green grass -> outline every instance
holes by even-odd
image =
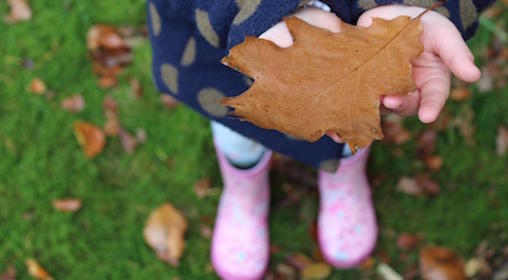
[[[33,257],[46,267],[56,279],[171,279],[174,275],[184,279],[217,279],[209,269],[209,240],[201,236],[199,228],[203,219],[214,219],[218,195],[199,200],[193,192],[193,183],[203,177],[211,177],[215,188],[221,185],[207,121],[183,106],[171,111],[160,104],[150,73],[150,48],[147,42],[135,49],[135,62],[122,75],[118,86],[110,90],[100,89],[92,72],[85,41],[87,29],[95,23],[142,25],[145,17],[144,0],[114,1],[31,1],[34,17],[31,21],[12,25],[0,24],[0,191],[0,272],[10,265],[16,266],[20,279],[28,279],[24,263],[25,258]],[[403,231],[424,234],[426,243],[443,245],[454,249],[466,258],[471,257],[479,241],[486,240],[494,247],[508,243],[503,232],[508,232],[508,193],[507,156],[495,156],[495,141],[497,126],[508,123],[508,88],[477,95],[474,85],[475,95],[465,103],[449,102],[448,109],[453,115],[459,115],[468,105],[474,109],[475,147],[468,147],[457,129],[451,128],[439,134],[437,149],[444,159],[444,168],[431,176],[441,184],[442,193],[435,198],[417,198],[395,191],[395,186],[400,176],[411,176],[424,169],[417,157],[417,147],[414,139],[401,147],[405,153],[399,159],[392,154],[394,146],[381,143],[375,143],[369,170],[373,177],[383,174],[386,179],[373,191],[382,229],[377,252],[386,252],[392,260],[390,265],[402,272],[408,264],[399,261],[400,254],[395,245],[397,234]],[[121,120],[130,132],[141,126],[147,132],[148,140],[131,155],[124,154],[118,139],[109,138],[104,153],[92,160],[86,159],[73,135],[72,127],[74,120],[85,120],[100,124],[105,121],[100,102],[106,94],[113,95],[119,103]],[[188,246],[178,268],[172,268],[159,261],[143,241],[142,230],[149,211],[168,200],[185,213],[191,224],[187,237]],[[318,205],[315,190],[299,189],[309,194],[298,204],[273,211],[270,224],[272,242],[283,249],[271,259],[275,263],[291,252],[302,252],[311,255],[316,246],[308,232]],[[62,197],[80,197],[84,207],[77,213],[67,214],[54,211],[50,201]],[[81,93],[87,102],[86,109],[77,115],[60,110],[60,100],[75,93]],[[27,86],[34,77],[41,77],[55,94],[51,100],[28,93]],[[481,61],[492,35],[485,29],[470,43]],[[137,101],[129,95],[128,77],[138,77],[146,93]],[[334,271],[333,279],[359,279],[361,271]],[[281,188],[284,178],[276,178],[274,186],[274,205],[285,196]],[[407,125],[415,134],[425,128],[413,118],[407,121]],[[34,61],[34,69],[25,69],[22,65],[25,58]],[[7,14],[8,8],[4,1],[0,5],[0,14]],[[416,252],[411,252],[409,258],[416,259]]]

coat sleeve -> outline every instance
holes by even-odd
[[[222,57],[226,56],[228,49],[242,42],[247,35],[258,36],[302,5],[302,0],[283,0],[279,1],[269,0],[147,0],[149,33],[152,47],[153,71],[157,88],[162,92],[174,94],[189,92],[223,80],[227,77],[236,75],[236,80],[224,85],[226,92],[240,92],[244,90],[245,82],[237,83],[239,75],[219,63]],[[183,95],[176,98],[185,98]]]
[[[214,0],[149,0],[149,19],[153,20],[154,17],[159,17],[162,22],[173,22],[181,20],[185,21],[189,24],[193,24],[197,29],[202,37],[212,46],[218,48],[229,48],[243,41],[246,35],[258,36],[259,35],[277,23],[285,16],[292,13],[296,9],[308,1],[302,0],[285,0],[281,1],[267,0],[222,0],[218,1]]]
[[[472,37],[478,28],[478,17],[489,5],[495,2],[495,0],[448,0],[443,6],[436,9],[436,11],[451,20],[461,33],[464,39],[468,39]],[[353,0],[349,1],[339,0],[323,0],[326,4],[330,6],[335,13],[345,21],[353,24],[357,21],[361,14],[367,10],[383,5],[396,4],[400,4],[428,8],[434,4],[437,0]]]

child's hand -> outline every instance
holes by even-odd
[[[317,8],[306,8],[300,10],[293,15],[295,16],[311,25],[322,28],[327,29],[335,33],[340,32],[340,27],[341,21],[339,17],[332,13],[321,10]],[[293,40],[289,31],[285,23],[284,22],[280,22],[259,36],[259,38],[265,39],[271,41],[280,47],[284,48],[291,47]]]
[[[421,19],[424,33],[421,39],[424,46],[424,51],[420,57],[413,62],[413,72],[414,80],[418,90],[405,96],[386,96],[382,102],[385,107],[401,115],[412,115],[418,112],[419,119],[424,123],[430,123],[436,120],[448,97],[450,88],[450,71],[460,79],[466,82],[475,82],[479,80],[481,73],[474,63],[474,58],[455,26],[447,18],[433,11],[429,11]],[[358,26],[370,26],[373,17],[392,19],[401,15],[407,15],[413,17],[417,16],[425,9],[421,8],[398,5],[390,5],[372,9],[362,14],[358,22]]]

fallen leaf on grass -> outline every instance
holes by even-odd
[[[105,96],[103,100],[103,110],[106,117],[106,121],[104,125],[104,131],[107,136],[117,136],[119,133],[121,126],[118,117],[118,107],[115,100],[110,96]]]
[[[443,160],[441,156],[433,155],[435,156],[430,156],[424,157],[424,161],[428,169],[433,170],[431,171],[436,171],[440,170],[443,164]]]
[[[489,276],[492,272],[490,266],[484,258],[472,258],[466,262],[465,267],[464,265],[466,276],[470,278],[471,278],[478,275],[485,276]]]
[[[10,14],[5,17],[6,22],[9,23],[14,23],[22,21],[27,21],[31,19],[32,17],[32,11],[27,1],[23,0],[8,0],[8,4],[10,7]]]
[[[177,266],[185,248],[185,244],[184,235],[188,226],[187,221],[181,213],[169,203],[165,203],[151,213],[147,221],[143,232],[145,241],[156,253],[158,258],[173,266]]]
[[[291,255],[290,255],[286,258],[286,262],[290,265],[296,268],[296,269],[301,270],[308,266],[312,264],[313,262],[309,257],[301,253],[296,253]]]
[[[202,237],[209,239],[212,237],[213,230],[210,226],[202,224],[200,226],[200,233]]]
[[[326,263],[322,262],[318,262],[320,263],[313,263],[307,266],[300,271],[301,278],[303,279],[316,280],[320,280],[325,279],[329,277],[332,271],[331,267]]]
[[[440,188],[438,182],[433,181],[427,174],[423,173],[417,175],[413,178],[407,177],[402,177],[400,178],[396,188],[400,191],[409,195],[418,196],[426,194],[429,195],[436,195],[440,193]]]
[[[104,133],[101,129],[90,123],[81,121],[76,121],[74,124],[74,131],[79,144],[81,145],[83,150],[85,154],[88,158],[93,158],[101,153],[105,145],[106,140]]]
[[[503,126],[499,126],[498,128],[498,132],[496,140],[496,154],[499,156],[503,156],[506,152],[508,149],[508,128],[507,128]]]
[[[53,279],[49,273],[41,266],[39,264],[35,259],[29,258],[25,260],[25,261],[29,274],[33,277],[40,280],[51,280]]]
[[[211,193],[211,183],[209,179],[207,178],[203,178],[194,183],[194,191],[198,198],[201,199],[202,199],[207,196]]]
[[[127,154],[132,154],[138,144],[136,138],[131,135],[131,134],[121,127],[119,129],[119,133],[118,135],[121,143],[124,150]]]
[[[402,233],[398,236],[397,241],[397,246],[399,249],[406,250],[411,250],[417,247],[423,239],[422,235],[416,234]]]
[[[112,50],[128,49],[127,45],[115,27],[103,25],[93,25],[88,31],[87,38],[87,46],[89,50],[94,51],[103,48],[103,49]]]
[[[403,125],[403,117],[393,114],[391,114],[383,118],[382,127],[384,135],[384,139],[388,142],[394,143],[398,145],[403,144],[407,142],[411,139],[412,135]]]
[[[75,113],[81,112],[84,108],[85,107],[85,103],[84,98],[79,94],[75,94],[77,95],[73,95],[66,98],[61,101],[61,108],[67,111]]]
[[[420,174],[415,177],[416,181],[421,189],[425,192],[424,193],[432,195],[436,195],[440,193],[440,187],[438,183],[433,180],[426,174]]]
[[[275,279],[295,279],[297,275],[295,269],[292,267],[283,263],[279,263],[276,265],[275,272]]]
[[[403,275],[403,279],[406,280],[410,280],[417,279],[417,278],[419,275],[419,270],[417,265],[416,264],[412,264],[404,271]]]
[[[166,108],[171,109],[172,109],[178,106],[179,104],[179,102],[174,98],[167,94],[162,94],[160,96],[160,100],[161,102]]]
[[[406,177],[401,177],[397,185],[397,190],[410,195],[416,195],[414,196],[420,195],[424,192],[423,191],[418,184],[414,178]]]
[[[402,276],[398,273],[392,268],[388,265],[384,263],[380,263],[377,268],[377,272],[381,277],[382,279],[387,280],[403,280]]]
[[[455,88],[451,90],[450,94],[450,98],[453,100],[458,101],[463,101],[469,99],[470,95],[471,95],[470,92],[469,88],[465,87],[458,87],[460,88]]]
[[[66,199],[61,199],[53,200],[52,204],[54,209],[55,209],[62,212],[75,212],[82,208],[82,201],[79,199],[72,198],[68,198]]]
[[[31,82],[29,88],[32,93],[38,95],[42,95],[46,92],[47,88],[45,83],[42,79],[38,78],[34,78]]]
[[[474,134],[476,129],[474,125],[474,112],[470,106],[464,103],[456,117],[452,120],[452,124],[459,129],[460,133],[464,139],[465,143],[470,147],[474,146],[475,144]]]
[[[363,271],[368,271],[372,270],[376,262],[374,258],[372,257],[368,257],[370,258],[365,259],[361,264],[359,268]]]
[[[8,266],[6,270],[6,271],[1,274],[0,275],[0,280],[16,280],[17,273],[14,267],[12,266]]]
[[[420,250],[419,258],[421,275],[426,280],[465,280],[466,278],[462,258],[457,255],[452,251],[446,248],[430,246],[429,247],[425,247]]]
[[[132,76],[129,80],[129,84],[131,88],[134,98],[140,98],[143,94],[143,89],[140,82],[137,78],[133,77]]]
[[[89,28],[87,36],[87,46],[90,52],[93,62],[93,72],[99,76],[99,87],[108,88],[117,84],[117,76],[123,69],[126,65],[132,62],[131,48],[127,44],[124,39],[119,33],[116,27],[104,25],[95,25]]]
[[[235,109],[233,114],[264,128],[275,129],[298,138],[313,142],[319,140],[326,132],[336,132],[354,151],[369,144],[375,139],[382,139],[383,135],[380,125],[379,100],[380,96],[394,94],[406,94],[416,89],[413,81],[411,61],[419,56],[423,50],[423,46],[419,40],[422,30],[419,18],[413,20],[405,15],[391,20],[374,18],[370,27],[365,28],[341,23],[341,33],[333,33],[328,30],[315,27],[295,17],[284,19],[294,39],[293,46],[286,48],[279,48],[272,42],[254,37],[247,37],[245,41],[231,49],[229,55],[222,60],[224,64],[245,74],[255,80],[253,86],[240,96],[225,99],[222,103]]]
[[[435,130],[429,129],[427,130],[426,130],[419,136],[418,141],[418,148],[420,157],[424,157],[428,156],[432,154],[436,151],[436,145],[437,133]]]

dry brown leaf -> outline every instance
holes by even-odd
[[[34,259],[30,258],[29,258],[25,260],[25,261],[29,274],[33,277],[40,280],[51,280],[53,279],[49,273]]]
[[[377,268],[377,272],[381,277],[382,279],[387,280],[403,280],[402,276],[392,268],[388,265],[384,263],[380,263]]]
[[[67,199],[61,199],[53,200],[52,204],[54,209],[55,209],[62,212],[75,212],[82,208],[82,203],[81,199],[69,198],[65,198]]]
[[[411,139],[412,135],[403,125],[403,117],[393,114],[391,114],[383,118],[382,127],[384,135],[384,139],[388,142],[391,142],[399,145],[407,142]]]
[[[275,279],[296,279],[297,274],[294,268],[290,266],[283,263],[278,263],[276,266],[275,270],[276,276],[275,274]]]
[[[85,105],[85,103],[84,98],[79,94],[75,94],[77,95],[73,95],[66,98],[61,101],[61,108],[70,112],[71,112],[75,113],[80,112],[84,109]]]
[[[487,276],[491,274],[492,272],[490,266],[487,261],[483,258],[472,258],[466,262],[465,266],[464,266],[467,277],[471,278],[477,275]]]
[[[365,28],[342,23],[342,32],[336,33],[314,27],[295,17],[284,19],[295,40],[291,47],[282,49],[269,41],[248,36],[245,42],[232,48],[229,54],[222,62],[254,79],[254,84],[249,90],[237,97],[225,99],[223,103],[235,109],[233,114],[266,129],[276,129],[287,134],[313,142],[319,139],[327,132],[335,132],[348,143],[352,150],[366,146],[376,139],[382,139],[383,135],[380,125],[379,100],[381,95],[406,94],[416,89],[413,81],[411,61],[419,56],[424,49],[419,39],[423,31],[419,19],[412,20],[405,15],[389,21],[374,17],[371,27]]]
[[[107,136],[117,136],[119,133],[121,126],[118,117],[118,107],[115,100],[110,96],[105,96],[103,100],[103,110],[106,117],[106,122],[104,125],[104,131]]]
[[[434,155],[436,156],[428,156],[424,158],[424,161],[428,169],[433,170],[431,171],[436,171],[440,170],[443,164],[443,160],[441,156]]]
[[[508,128],[507,128],[503,126],[499,126],[498,128],[498,132],[496,140],[496,154],[499,156],[503,156],[506,152],[508,149]]]
[[[296,269],[301,270],[310,265],[313,263],[311,259],[307,256],[301,253],[296,253],[291,255],[290,255],[286,258],[286,262],[290,265],[296,268]]]
[[[132,56],[131,49],[119,32],[116,27],[103,25],[95,25],[89,28],[87,36],[87,46],[93,60],[93,72],[99,76],[98,85],[103,88],[109,88],[115,86],[117,82],[117,76],[123,69],[126,65],[132,63]]]
[[[145,241],[156,253],[159,258],[169,264],[175,266],[179,265],[179,260],[183,253],[185,246],[185,242],[184,235],[188,226],[187,221],[183,215],[174,207],[169,203],[165,203],[150,214],[143,232]]]
[[[401,177],[398,183],[396,188],[400,191],[407,194],[417,196],[423,194],[423,190],[420,187],[417,182],[414,178],[406,177]]]
[[[201,199],[205,198],[207,196],[211,193],[211,183],[209,179],[207,178],[203,178],[194,183],[194,191],[198,198]]]
[[[212,237],[213,230],[210,226],[203,224],[201,224],[200,227],[200,233],[202,237],[209,239]]]
[[[425,157],[430,155],[435,152],[436,148],[437,131],[430,129],[425,131],[419,136],[418,143],[418,147],[419,153],[421,157]]]
[[[101,48],[114,51],[122,49],[127,49],[129,48],[120,34],[116,28],[111,26],[101,25],[93,25],[88,31],[87,38],[87,46],[89,50],[94,51]]]
[[[11,23],[15,23],[17,22],[30,20],[32,17],[32,11],[27,1],[23,0],[8,0],[8,3],[10,7],[10,14],[5,17],[6,22]]]
[[[1,273],[0,276],[0,280],[16,280],[17,272],[13,266],[8,266],[5,272]]]
[[[131,135],[131,134],[121,127],[120,128],[119,133],[118,135],[121,143],[124,150],[127,154],[132,154],[137,146],[138,144],[136,138]]]
[[[466,278],[463,262],[461,257],[457,255],[452,251],[446,248],[430,246],[421,249],[419,256],[421,276],[426,280],[465,280]]]
[[[465,87],[460,87],[458,88],[452,89],[450,93],[450,97],[452,100],[459,101],[463,101],[469,99],[471,94],[469,88]]]
[[[418,174],[415,178],[416,181],[418,185],[423,191],[424,192],[429,195],[436,195],[440,193],[440,188],[439,184],[430,178],[428,174],[422,173],[424,174]]]
[[[417,247],[423,239],[422,235],[416,234],[402,233],[398,236],[397,241],[397,246],[399,249],[406,250],[411,250]]]
[[[373,269],[376,262],[374,258],[372,257],[368,257],[370,258],[365,259],[361,264],[359,268],[363,271],[369,271]]]
[[[131,88],[133,95],[136,99],[141,97],[143,94],[143,89],[140,82],[137,78],[131,77],[129,80],[129,84]]]
[[[318,262],[320,263],[313,263],[307,266],[300,271],[300,274],[303,279],[316,280],[320,280],[325,279],[329,277],[332,271],[331,267],[326,263],[322,262]]]
[[[160,100],[163,105],[167,108],[171,109],[176,107],[179,105],[178,101],[174,98],[167,94],[163,94],[160,96]]]
[[[88,158],[92,158],[96,156],[101,153],[104,147],[106,141],[104,133],[101,129],[90,123],[79,121],[74,122],[74,131],[77,139],[79,143],[82,147],[85,154]]]
[[[45,83],[42,79],[38,78],[34,78],[31,82],[29,88],[32,93],[38,95],[42,95],[46,92],[47,88]]]
[[[466,104],[463,104],[459,111],[459,114],[454,118],[452,122],[454,126],[458,128],[460,133],[464,139],[465,143],[470,147],[475,145],[474,133],[475,135],[476,128],[474,124],[474,112],[471,107]]]

